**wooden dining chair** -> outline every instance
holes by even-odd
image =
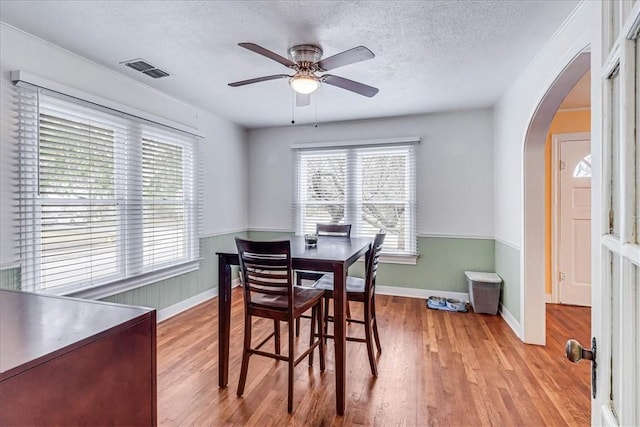
[[[243,290],[245,314],[244,341],[242,361],[237,396],[243,396],[247,375],[249,359],[251,355],[258,355],[288,362],[288,413],[293,411],[293,401],[294,367],[307,356],[309,356],[309,366],[313,365],[313,352],[318,346],[320,359],[320,370],[325,371],[324,331],[322,304],[324,291],[321,289],[294,287],[290,244],[289,240],[261,242],[236,238],[240,264],[240,272],[243,278]],[[308,309],[312,309],[312,319],[309,348],[295,358],[294,337],[294,321]],[[274,320],[274,331],[252,348],[252,319],[255,316]],[[280,355],[279,322],[288,322],[288,355]],[[260,348],[275,336],[275,353],[270,353]]]
[[[379,233],[375,236],[372,248],[367,254],[365,262],[365,275],[364,279],[350,276],[347,276],[346,285],[347,302],[351,301],[364,303],[364,320],[350,318],[351,323],[363,324],[365,328],[365,338],[347,337],[347,341],[364,342],[367,346],[367,351],[372,374],[373,376],[377,376],[377,365],[373,350],[373,341],[374,339],[379,354],[382,351],[379,336],[377,325],[375,305],[375,284],[378,265],[383,243],[385,238],[385,233]],[[314,284],[314,288],[325,290],[325,338],[333,338],[333,335],[329,335],[327,329],[328,322],[334,319],[330,317],[326,308],[329,304],[329,299],[334,298],[334,283],[332,275],[325,275]]]
[[[318,236],[333,237],[350,237],[352,225],[350,224],[336,224],[316,223],[316,233]],[[303,281],[308,281],[315,282],[321,278],[325,273],[310,271],[296,270],[296,282],[297,286],[304,286]],[[299,336],[300,330],[300,318],[296,320],[296,336]],[[347,314],[350,318],[350,310],[347,303]],[[300,317],[303,318],[309,318],[308,314]]]

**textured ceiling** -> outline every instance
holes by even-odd
[[[506,1],[224,1],[39,1],[0,1],[0,20],[53,43],[198,107],[248,127],[263,127],[289,124],[294,113],[296,124],[392,116],[450,110],[488,107],[494,104],[514,79],[536,55],[577,4],[577,0]],[[254,42],[285,57],[288,48],[296,44],[310,43],[320,45],[326,57],[359,45],[367,46],[376,55],[374,59],[332,70],[332,74],[363,82],[381,90],[374,98],[368,98],[324,84],[313,96],[311,106],[293,108],[292,91],[284,78],[237,88],[227,87],[228,82],[291,71],[282,65],[237,46],[237,42]],[[142,57],[173,75],[156,80],[124,67],[119,62]]]

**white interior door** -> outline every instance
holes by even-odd
[[[640,27],[640,1],[601,1],[598,16],[602,16],[601,41],[595,42],[594,59],[600,78],[593,88],[597,93],[594,98],[602,114],[595,113],[593,139],[599,141],[592,146],[594,162],[592,189],[594,201],[592,213],[593,267],[593,284],[592,331],[597,343],[595,380],[592,384],[596,391],[592,404],[592,424],[612,426],[635,426],[640,424],[640,247],[638,239],[640,211],[640,147],[638,127],[640,120],[640,97],[635,89],[640,87],[640,52],[638,38]]]
[[[560,303],[585,306],[591,306],[591,174],[592,176],[590,134],[580,133],[557,135],[557,140],[560,162],[558,185],[559,189],[558,218],[558,290]]]

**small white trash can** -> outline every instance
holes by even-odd
[[[484,313],[496,315],[498,311],[499,302],[502,279],[497,273],[483,272],[465,271],[465,275],[467,279],[471,306],[476,313]]]

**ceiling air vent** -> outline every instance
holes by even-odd
[[[122,62],[121,63],[133,69],[149,76],[156,79],[169,76],[170,74],[162,70],[151,64],[147,61],[142,59],[135,59]]]
[[[159,78],[169,76],[169,74],[164,71],[160,69],[155,68],[149,70],[141,71],[145,74],[153,78]]]

